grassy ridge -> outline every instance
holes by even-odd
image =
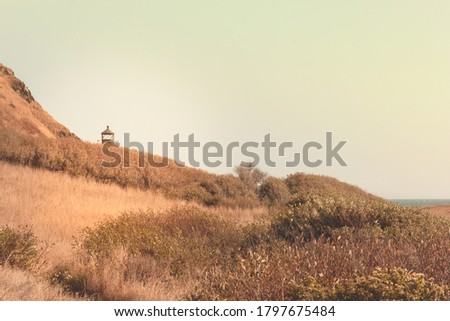
[[[359,188],[328,177],[300,173],[291,175],[285,179],[279,179],[271,177],[264,180],[261,185],[257,186],[232,175],[216,175],[197,169],[178,166],[171,160],[167,161],[168,167],[153,167],[146,160],[143,167],[138,166],[139,158],[154,157],[157,162],[161,161],[161,157],[144,154],[140,154],[136,151],[119,148],[114,148],[117,153],[123,156],[124,152],[130,153],[130,168],[125,168],[121,166],[110,168],[100,166],[101,161],[112,161],[101,153],[101,145],[84,142],[72,137],[56,139],[38,138],[0,128],[0,159],[12,163],[41,168],[52,171],[68,173],[73,176],[90,178],[99,182],[115,184],[125,188],[131,187],[146,190],[159,191],[168,197],[192,201],[208,206],[223,206],[237,208],[252,208],[264,205],[283,205],[293,198],[308,197],[309,194],[324,195],[335,193],[363,197],[372,197]]]
[[[16,179],[4,174],[6,202],[11,209],[29,204],[39,205],[39,198],[47,197],[46,204],[57,198],[56,188],[66,195],[58,199],[60,203],[71,195],[76,195],[70,200],[74,208],[98,190],[102,190],[103,207],[111,202],[110,210],[115,215],[88,215],[95,203],[85,205],[77,218],[50,211],[54,217],[61,216],[60,222],[50,224],[47,214],[29,208],[34,216],[38,215],[42,221],[34,219],[32,228],[41,234],[48,229],[53,237],[56,227],[70,222],[79,227],[85,227],[80,234],[72,229],[62,232],[64,241],[75,235],[75,245],[69,255],[53,258],[51,264],[38,273],[54,286],[77,298],[108,300],[175,300],[180,299],[205,300],[450,300],[448,270],[450,255],[448,244],[450,223],[417,210],[388,203],[353,186],[328,177],[296,173],[283,179],[267,177],[255,186],[251,176],[214,175],[199,170],[178,166],[170,162],[167,168],[136,167],[139,154],[132,151],[132,168],[103,168],[98,165],[102,159],[99,145],[86,143],[72,138],[42,139],[0,130],[0,160],[61,173],[52,175],[70,174],[76,180],[83,179],[82,186],[97,184],[80,192],[75,188],[59,186],[56,177],[48,177],[48,182],[33,182],[31,173],[22,189],[26,194],[11,191],[21,183],[20,176],[27,171],[18,169]],[[7,227],[1,226],[0,255],[3,272],[13,268],[29,269],[31,262],[21,261],[21,257],[34,259],[33,251],[22,250],[24,244],[39,242],[29,230],[23,231]],[[156,202],[161,205],[144,210],[128,210],[119,215],[113,208],[132,206],[132,195],[137,196],[139,206]],[[270,208],[270,215],[245,214],[251,219],[239,219],[247,208]],[[4,213],[3,224],[25,219]],[[13,175],[12,166],[3,164],[0,169]],[[109,200],[112,195],[124,197],[122,201]],[[50,189],[41,196],[37,190]],[[24,203],[22,197],[28,197],[32,200]],[[10,253],[23,254],[14,258]]]
[[[214,175],[201,170],[179,166],[169,159],[167,167],[154,167],[145,161],[145,167],[137,167],[140,155],[135,151],[130,151],[130,168],[125,168],[121,166],[110,168],[100,166],[102,160],[111,161],[107,157],[102,155],[101,145],[88,143],[70,137],[58,139],[37,138],[3,129],[0,129],[0,159],[12,163],[41,168],[52,171],[64,172],[76,177],[87,177],[100,182],[116,184],[122,187],[131,187],[162,192],[169,197],[195,201],[208,206],[222,206],[249,208],[255,207],[260,205],[257,195],[236,177],[229,175]],[[123,156],[124,148],[115,148],[116,152]]]

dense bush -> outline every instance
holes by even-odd
[[[448,297],[448,287],[438,285],[431,279],[427,279],[423,274],[410,272],[404,269],[397,268],[391,269],[383,269],[377,268],[370,275],[357,276],[347,279],[337,281],[331,286],[322,285],[316,278],[310,277],[305,278],[302,282],[292,281],[288,284],[287,297],[291,300],[320,300],[343,301],[419,301],[446,300]]]
[[[417,210],[375,200],[316,196],[276,213],[268,224],[252,224],[245,228],[245,242],[234,265],[220,268],[215,267],[208,270],[207,275],[188,298],[196,300],[363,300],[420,300],[449,299],[448,286],[450,282],[448,271],[450,252],[448,245],[449,222],[429,216]],[[385,285],[385,292],[375,292]]]
[[[95,293],[105,298],[105,294],[109,281],[105,274],[114,273],[117,283],[131,281],[145,284],[149,279],[159,275],[160,278],[175,278],[181,280],[186,277],[195,278],[200,275],[205,268],[214,265],[226,265],[234,256],[233,251],[237,249],[242,241],[242,234],[236,226],[196,207],[177,207],[160,212],[144,211],[133,213],[125,213],[118,218],[106,221],[93,228],[86,228],[76,245],[82,268],[72,269],[67,265],[59,267],[52,275],[52,281],[61,285],[70,292],[89,295]],[[98,275],[105,275],[104,279],[98,280]],[[114,261],[119,262],[121,257],[123,263],[115,265]]]
[[[345,183],[331,177],[302,173],[293,173],[295,174],[288,175],[284,181],[290,192],[295,203],[296,202],[313,197],[326,197],[332,195],[337,195],[343,197],[350,197],[367,200],[376,199],[381,200],[381,199],[369,194],[356,186]]]
[[[237,226],[197,207],[185,206],[170,209],[159,212],[145,211],[125,213],[118,218],[105,221],[95,227],[85,229],[76,245],[79,261],[77,269],[67,264],[59,266],[51,276],[52,282],[59,284],[68,291],[80,295],[94,296],[102,299],[110,298],[128,299],[119,295],[115,296],[111,290],[113,279],[119,284],[125,284],[129,282],[144,284],[155,278],[161,280],[177,280],[182,283],[186,278],[195,279],[201,276],[204,270],[211,266],[230,266],[243,239],[243,234]]]
[[[89,291],[88,282],[88,278],[86,274],[77,271],[67,264],[60,264],[55,267],[51,274],[50,281],[52,285],[56,285],[62,288],[66,292],[76,296],[93,295],[96,291]]]
[[[363,233],[355,239],[344,240],[342,236],[335,242],[323,240],[301,244],[292,244],[276,241],[270,245],[259,246],[240,256],[234,266],[210,268],[204,278],[188,298],[194,300],[399,300],[449,300],[447,266],[432,266],[434,259],[410,250],[407,244],[392,246],[392,239],[382,239],[374,230],[371,236],[369,232]],[[369,237],[369,241],[360,241],[365,234]],[[435,275],[439,277],[439,281],[430,279]]]
[[[94,228],[86,228],[79,243],[79,248],[87,254],[100,258],[108,257],[114,249],[121,248],[134,255],[148,256],[170,265],[174,273],[182,273],[188,268],[198,267],[203,268],[206,264],[210,264],[222,259],[228,255],[230,250],[233,250],[240,241],[240,234],[234,225],[196,207],[177,207],[158,213],[150,211],[144,211],[136,213],[126,213],[118,218],[104,222]]]
[[[308,240],[316,238],[323,235],[328,236],[335,229],[345,227],[360,228],[369,226],[378,227],[384,230],[388,230],[394,233],[403,233],[412,229],[422,228],[435,229],[439,229],[441,224],[441,220],[434,219],[416,209],[409,208],[379,200],[367,200],[351,197],[336,197],[332,196],[322,197],[314,196],[302,199],[301,202],[293,203],[285,210],[279,213],[275,218],[272,224],[273,232],[280,237],[292,241],[300,236]]]
[[[22,229],[15,230],[7,226],[0,227],[0,265],[8,265],[14,267],[26,269],[31,267],[35,263],[40,251],[39,245],[37,239],[28,227],[20,228]]]
[[[267,173],[263,172],[252,163],[245,163],[245,162],[235,167],[234,171],[237,176],[242,183],[249,189],[256,193],[259,186],[267,176]]]
[[[363,300],[374,301],[387,300],[418,301],[445,300],[449,298],[448,293],[448,287],[440,286],[434,283],[433,279],[427,279],[423,274],[410,272],[404,269],[395,268],[393,269],[376,269],[369,275],[359,276],[336,284],[335,288],[332,294],[329,298],[331,300]]]
[[[290,198],[290,193],[284,181],[281,179],[273,177],[269,177],[264,180],[261,184],[258,189],[258,195],[261,200],[266,203],[270,206],[281,206],[286,204]]]

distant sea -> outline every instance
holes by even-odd
[[[450,199],[391,199],[387,200],[389,201],[400,204],[400,205],[409,206],[424,206],[433,205],[446,204],[450,205]]]

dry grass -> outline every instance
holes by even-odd
[[[137,211],[143,209],[159,212],[186,204],[186,201],[167,198],[158,192],[129,188],[125,189],[113,184],[105,184],[82,178],[72,177],[66,174],[53,172],[0,162],[0,182],[2,189],[0,196],[0,226],[7,225],[14,228],[28,225],[38,239],[49,244],[45,257],[47,261],[46,267],[37,273],[48,278],[39,280],[28,272],[21,272],[5,268],[0,271],[0,284],[3,278],[11,280],[5,286],[9,293],[4,295],[4,300],[59,300],[64,298],[48,281],[49,276],[56,267],[68,264],[71,268],[71,272],[89,276],[90,287],[96,290],[92,294],[92,298],[97,298],[96,292],[101,293],[102,299],[113,300],[176,300],[184,297],[197,281],[187,276],[175,279],[159,266],[150,264],[148,261],[136,262],[137,258],[129,257],[125,253],[118,251],[113,261],[103,265],[92,274],[92,268],[74,258],[73,244],[87,226],[92,228],[101,222],[119,217],[125,211]],[[262,207],[253,209],[209,208],[212,213],[240,224],[267,216],[267,208]],[[144,283],[129,278],[124,279],[123,275],[129,272],[130,266],[139,266],[153,274]],[[197,204],[191,202],[190,206],[203,208]]]
[[[29,300],[33,301],[42,300],[74,300],[74,297],[64,294],[62,290],[51,285],[45,280],[41,280],[27,271],[22,271],[0,266],[0,301],[22,301]]]
[[[28,224],[39,239],[50,243],[49,264],[34,276],[4,268],[0,272],[0,281],[4,278],[9,280],[0,284],[0,291],[7,299],[34,300],[58,300],[61,293],[49,284],[58,284],[69,292],[88,299],[109,300],[157,300],[204,299],[273,300],[286,299],[286,291],[291,291],[291,300],[311,291],[307,285],[304,292],[299,286],[308,280],[317,282],[317,298],[338,283],[360,277],[369,277],[377,268],[392,269],[400,268],[408,272],[422,273],[432,286],[442,286],[443,291],[438,298],[448,298],[448,226],[446,221],[424,215],[416,210],[392,205],[358,191],[346,191],[343,196],[334,191],[336,183],[325,178],[318,178],[317,186],[330,185],[327,198],[321,194],[322,189],[315,186],[296,191],[296,178],[303,182],[305,177],[289,178],[294,196],[287,207],[273,208],[274,213],[269,214],[268,208],[238,209],[215,207],[203,207],[198,204],[167,198],[156,192],[130,188],[124,189],[114,184],[97,183],[83,178],[0,162],[0,182],[3,188],[0,198],[0,226],[8,225],[14,228]],[[28,296],[19,290],[28,287]],[[76,249],[71,245],[78,240]],[[11,273],[19,273],[14,279]]]
[[[234,222],[243,224],[256,221],[268,219],[269,211],[267,207],[262,207],[251,208],[253,209],[245,208],[236,208],[236,209],[224,207],[212,208],[208,210],[218,216],[223,218]]]
[[[29,225],[39,239],[55,245],[50,247],[50,258],[60,260],[70,256],[73,237],[79,233],[81,229],[108,218],[117,217],[122,211],[144,208],[163,209],[184,203],[178,200],[170,200],[155,192],[148,192],[131,188],[123,189],[118,186],[98,183],[84,179],[71,177],[61,173],[56,173],[0,162],[0,182],[2,189],[0,196],[0,225],[8,225],[12,227]]]
[[[73,242],[85,227],[94,227],[97,223],[117,217],[123,212],[141,209],[149,209],[158,211],[187,203],[181,200],[168,199],[159,193],[150,191],[144,191],[132,188],[124,189],[114,184],[104,184],[85,179],[72,177],[62,173],[55,173],[23,166],[0,162],[0,182],[2,189],[0,196],[0,226],[7,225],[14,228],[27,225],[39,239],[50,244],[46,257],[48,261],[47,268],[39,274],[44,276],[65,262],[70,265],[72,270],[82,274],[87,267],[74,258]],[[100,269],[96,275],[90,278],[91,286],[100,290],[104,298],[114,300],[118,299],[129,300],[175,300],[183,297],[194,281],[188,279],[181,282],[173,280],[170,276],[162,277],[164,271],[155,271],[155,277],[149,278],[145,284],[131,280],[124,280],[122,273],[130,262],[130,258],[126,258],[124,254],[117,253],[114,260]],[[48,281],[35,276],[29,272],[0,267],[0,300],[59,300],[72,298],[62,294],[61,290],[51,286]],[[225,210],[225,217],[236,220],[244,220],[263,215],[263,209],[247,210],[234,213],[230,210]],[[158,269],[146,265],[146,269]]]
[[[149,155],[132,150],[105,145],[111,154],[113,152],[123,160],[122,164],[115,167],[101,166],[103,160],[110,163],[111,159],[102,153],[102,145],[83,142],[72,137],[58,139],[38,138],[27,135],[22,132],[2,128],[0,123],[0,159],[13,164],[19,164],[44,169],[55,172],[63,172],[71,176],[87,178],[108,184],[112,183],[125,188],[137,188],[145,191],[149,190],[162,192],[167,197],[189,201],[194,201],[207,206],[222,206],[236,208],[254,208],[262,205],[253,189],[249,189],[239,178],[232,175],[215,175],[199,169],[188,167],[181,167],[171,160],[167,160],[167,166],[160,167],[151,165],[146,159],[158,158],[160,162],[161,157]],[[130,167],[126,166],[125,155],[129,154],[130,162]]]
[[[55,279],[58,277],[55,273],[53,279],[70,293],[76,293],[77,296],[88,297],[94,300],[117,300],[121,301],[125,300],[140,301],[144,300],[149,301],[173,301],[183,299],[194,287],[198,283],[192,277],[188,276],[180,278],[176,278],[170,275],[167,270],[154,261],[139,257],[132,256],[123,249],[118,249],[111,252],[113,258],[107,262],[100,262],[94,259],[86,261],[75,257],[68,265],[62,265],[58,267],[59,273],[59,281]],[[145,281],[139,278],[139,274],[146,274]]]

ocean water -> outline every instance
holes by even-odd
[[[419,206],[438,205],[443,204],[450,205],[450,199],[391,199],[387,200],[389,201],[400,204],[400,205],[411,206]]]

